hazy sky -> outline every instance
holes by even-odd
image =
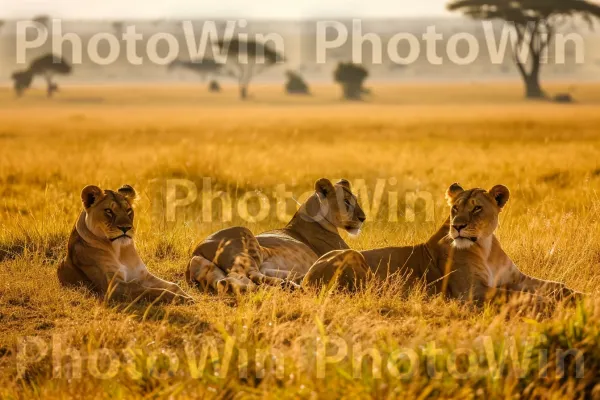
[[[0,19],[19,18],[26,18],[41,14],[64,18],[147,18],[152,19],[198,17],[243,17],[268,18],[337,17],[404,17],[448,15],[445,9],[446,0],[296,0],[152,0],[0,0]]]

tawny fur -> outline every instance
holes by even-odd
[[[251,289],[260,284],[280,285],[295,287],[316,260],[324,254],[332,250],[349,248],[339,234],[338,229],[344,229],[350,232],[357,232],[365,219],[365,215],[351,191],[350,184],[343,180],[334,185],[328,179],[319,179],[315,185],[315,193],[307,200],[284,228],[255,235],[248,228],[238,227],[229,228],[211,235],[198,245],[187,268],[186,275],[189,282],[214,291],[240,293]]]
[[[86,186],[81,195],[84,208],[76,222],[69,239],[66,258],[62,261],[57,271],[59,280],[65,286],[83,286],[98,295],[120,300],[133,300],[139,298],[161,301],[191,301],[191,297],[175,284],[161,279],[151,274],[139,256],[134,243],[133,209],[132,205],[136,192],[129,186],[124,186],[116,192],[109,190],[102,190],[95,186]]]
[[[382,248],[364,251],[345,250],[326,254],[313,265],[303,280],[302,286],[316,286],[331,284],[334,278],[340,286],[353,290],[362,287],[370,276],[383,281],[393,274],[403,275],[406,289],[423,284],[429,294],[442,293],[449,297],[466,300],[483,301],[499,294],[503,295],[518,292],[525,292],[558,298],[563,298],[579,294],[561,283],[533,278],[522,273],[503,250],[494,233],[498,225],[498,216],[510,196],[508,189],[500,184],[488,191],[481,189],[464,190],[455,183],[447,190],[446,197],[452,210],[450,216],[443,225],[427,242],[415,246]]]

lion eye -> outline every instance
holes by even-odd
[[[473,213],[477,213],[481,211],[482,211],[482,207],[480,206],[475,206],[473,210]]]
[[[113,215],[113,211],[112,210],[107,208],[107,209],[104,210],[105,212],[108,216],[112,216]]]
[[[131,209],[127,210],[128,217],[129,216],[131,216],[133,212],[133,211],[134,210]]]
[[[452,207],[452,212],[454,213],[458,212],[458,208],[456,205]]]
[[[346,206],[349,207],[351,207],[351,203],[348,199],[344,199],[346,200],[344,201]]]

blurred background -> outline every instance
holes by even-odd
[[[120,37],[130,25],[144,37],[137,43],[136,52],[144,56],[148,38],[157,33],[173,35],[181,45],[177,60],[190,61],[182,20],[191,21],[197,40],[201,34],[205,22],[214,22],[221,36],[227,21],[237,22],[235,34],[277,34],[283,38],[285,61],[256,75],[252,81],[270,83],[285,82],[285,71],[292,70],[309,83],[330,83],[337,63],[352,61],[352,45],[350,37],[345,45],[327,51],[326,63],[315,63],[315,44],[318,39],[316,29],[318,22],[332,20],[344,25],[352,34],[352,18],[361,20],[363,34],[374,33],[382,39],[384,54],[382,63],[373,64],[371,44],[367,41],[363,44],[363,66],[368,70],[370,82],[475,81],[495,81],[518,80],[520,76],[509,51],[501,64],[491,63],[481,21],[448,11],[446,1],[432,0],[421,2],[392,2],[385,0],[358,2],[331,1],[324,4],[312,0],[296,4],[265,1],[252,3],[250,7],[242,1],[232,0],[211,4],[183,0],[168,2],[149,2],[129,1],[125,4],[113,1],[93,5],[68,1],[9,1],[3,0],[0,17],[0,84],[10,85],[12,72],[24,67],[15,64],[19,39],[16,27],[17,21],[34,20],[47,29],[48,38],[42,46],[27,51],[27,63],[52,51],[52,44],[61,34],[52,27],[53,18],[60,22],[62,35],[74,33],[81,39],[84,47],[82,65],[74,65],[73,72],[62,83],[199,82],[198,72],[187,68],[172,69],[144,60],[143,65],[136,66],[127,61],[124,42],[116,62],[104,66],[91,63],[85,49],[91,37],[98,33],[108,33]],[[443,65],[434,65],[426,59],[425,43],[421,41],[421,55],[408,65],[395,64],[386,55],[386,45],[391,37],[398,33],[408,33],[420,38],[431,25],[444,38],[437,42],[437,53],[444,56],[448,38],[457,33],[472,34],[480,44],[480,55],[470,65],[456,65],[444,57]],[[575,62],[575,46],[571,43],[565,47],[565,64],[553,63],[556,55],[552,46],[542,73],[544,79],[564,81],[595,81],[600,73],[600,38],[594,28],[596,23],[575,17],[557,26],[557,32],[576,33],[582,37],[585,48],[584,62]],[[72,64],[72,45],[65,40],[62,57]],[[107,41],[100,41],[97,52],[104,57],[110,52]],[[158,55],[165,56],[170,48],[164,40],[156,46]],[[495,20],[494,26],[499,41],[504,22]],[[398,54],[405,55],[410,51],[405,41],[398,46]],[[462,42],[457,47],[459,55],[467,53],[466,43]],[[28,32],[29,40],[35,40],[36,32]],[[243,21],[245,27],[241,28],[238,21]]]

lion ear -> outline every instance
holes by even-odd
[[[319,196],[324,198],[328,196],[329,194],[334,192],[334,188],[333,185],[330,180],[329,180],[325,178],[322,178],[315,182],[315,191]]]
[[[335,184],[347,188],[350,192],[351,190],[351,186],[349,181],[345,179],[342,179]]]
[[[508,201],[510,197],[510,192],[508,188],[506,186],[502,185],[496,185],[489,191],[490,195],[494,198],[498,206],[498,207],[502,209],[506,204]]]
[[[88,209],[98,202],[104,198],[104,192],[97,186],[92,185],[88,185],[82,190],[81,194],[81,198],[83,205],[86,210]]]
[[[449,206],[453,205],[456,198],[460,193],[464,192],[464,189],[457,183],[453,183],[447,190],[445,196]]]
[[[130,203],[135,201],[137,195],[135,190],[132,186],[128,185],[124,185],[118,189],[118,193],[125,197]]]

